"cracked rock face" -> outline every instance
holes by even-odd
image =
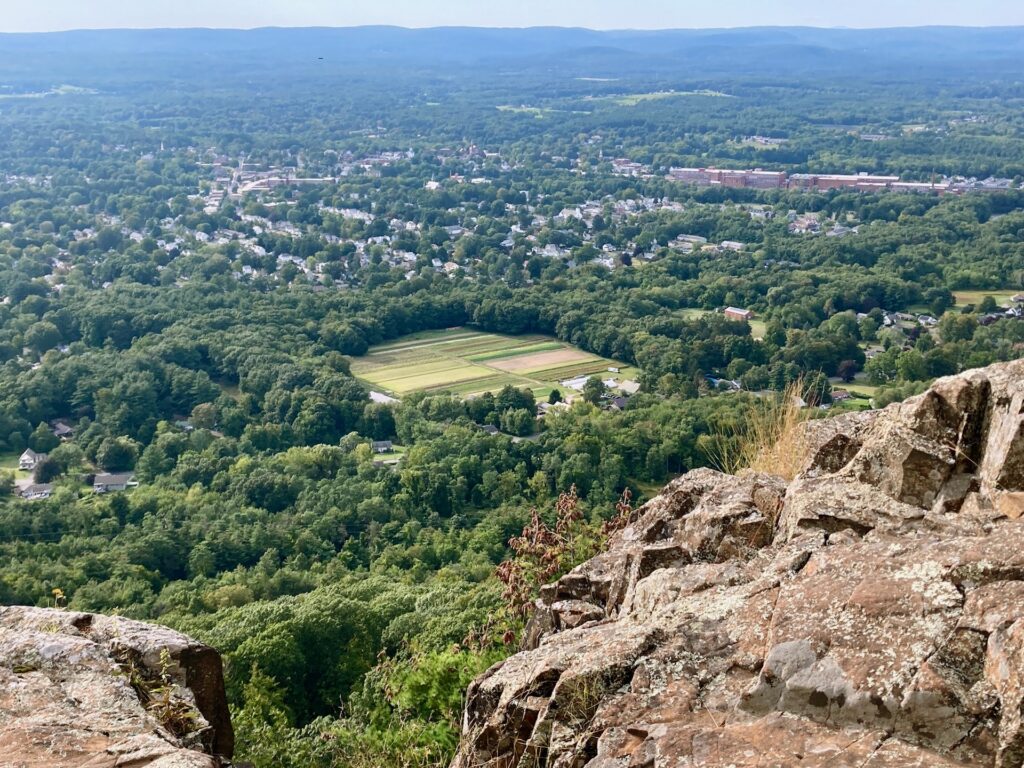
[[[1024,767],[1024,369],[1023,360],[938,381],[928,393],[882,411],[808,425],[805,470],[792,482],[750,473],[735,477],[700,469],[677,480],[638,512],[603,553],[543,590],[521,652],[486,672],[469,688],[462,745],[452,768],[766,768],[792,766],[879,768],[969,766]]]
[[[40,608],[0,607],[0,766],[16,768],[220,768],[233,754],[233,737],[224,690],[221,660],[216,651],[168,629],[119,618]]]

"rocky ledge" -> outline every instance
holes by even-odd
[[[692,766],[873,768],[1024,765],[1024,520],[1024,360],[938,381],[926,394],[878,412],[813,423],[807,430],[805,470],[792,482],[751,472],[734,478],[705,469],[683,476],[634,514],[628,526],[613,536],[607,551],[545,588],[527,633],[526,649],[491,669],[469,687],[462,745],[452,768],[687,768]]]
[[[233,735],[225,696],[221,660],[216,651],[171,630],[120,618],[38,608],[0,607],[0,765],[11,768],[220,768],[233,753]]]

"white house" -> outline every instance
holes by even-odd
[[[19,458],[19,469],[23,471],[32,471],[41,463],[46,460],[48,454],[42,453],[37,453],[31,449],[27,449]]]
[[[102,473],[95,476],[93,487],[94,493],[104,493],[125,491],[130,487],[134,487],[138,485],[132,472],[125,473]]]

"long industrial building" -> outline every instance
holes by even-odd
[[[891,176],[864,174],[788,174],[781,171],[716,169],[712,168],[671,168],[667,177],[672,180],[697,186],[760,189],[789,189],[825,191],[837,189],[848,189],[864,191],[879,191],[888,189],[906,191],[945,193],[966,191],[949,178],[935,183],[921,182],[902,182],[898,176]]]

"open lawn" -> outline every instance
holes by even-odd
[[[502,112],[520,114],[529,114],[539,119],[543,119],[546,115],[551,114],[553,110],[545,108],[532,107],[524,105],[519,106],[507,105],[500,105],[496,108]]]
[[[25,472],[18,469],[20,453],[0,454],[0,471],[8,471],[13,472],[16,480],[23,480],[31,478],[31,473]]]
[[[566,395],[571,394],[558,382],[583,376],[600,375],[602,379],[613,379],[619,382],[636,379],[640,372],[621,363],[588,353],[552,338],[536,335],[512,336],[479,332],[460,328],[416,334],[373,348],[364,356],[352,359],[352,371],[355,376],[375,388],[398,397],[418,391],[447,391],[466,397],[499,390],[506,385],[532,389],[538,398],[546,398],[552,389],[558,388]],[[608,368],[618,368],[618,373],[609,372]]]
[[[735,98],[729,94],[718,91],[703,89],[705,90],[681,91],[663,91],[627,94],[589,97],[589,101],[611,101],[620,106],[632,107],[648,102],[656,101],[673,98],[688,97]]]
[[[676,311],[683,319],[692,321],[713,313],[713,311],[695,308],[685,308]],[[763,339],[766,332],[766,322],[757,319],[748,321],[751,328],[751,334],[754,339]]]
[[[1018,289],[1007,289],[1003,290],[983,290],[955,291],[953,292],[956,302],[956,306],[961,307],[972,304],[977,305],[983,300],[985,296],[992,296],[996,301],[999,306],[1008,306],[1012,297],[1019,294],[1024,293],[1024,290]]]
[[[847,384],[843,384],[837,385],[837,388],[844,389],[854,394],[862,395],[868,398],[874,397],[879,388],[871,385],[854,383]]]

